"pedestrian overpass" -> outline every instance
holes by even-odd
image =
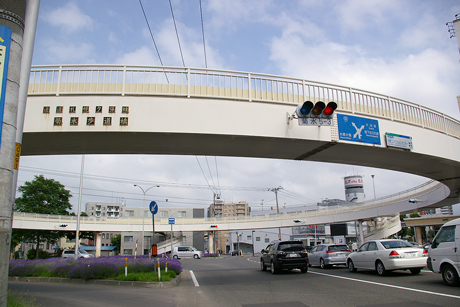
[[[279,216],[257,223],[250,219],[233,222],[219,221],[219,229],[243,229],[293,226],[293,220],[300,220],[302,224],[316,224],[394,215],[403,212],[415,211],[422,207],[433,208],[458,203],[460,182],[460,121],[447,115],[411,102],[362,90],[300,79],[245,72],[192,68],[110,65],[61,65],[57,66],[34,66],[31,70],[21,155],[100,154],[156,154],[254,157],[337,163],[381,168],[414,174],[433,179],[424,186],[429,192],[424,191],[418,196],[395,200],[389,205],[370,207],[358,205],[352,211],[342,212],[351,208],[337,208],[337,213],[329,212],[325,215],[285,217]],[[328,102],[335,101],[338,106],[331,125],[299,125],[294,113],[297,105],[307,100]],[[353,136],[339,117],[346,120],[359,120],[363,123],[363,140],[357,129]],[[189,221],[179,227],[185,230],[209,230],[210,223],[201,221]],[[40,227],[37,223],[20,218],[16,213],[13,228]],[[403,142],[410,137],[411,145],[390,143],[389,137],[393,135]],[[89,221],[82,224],[82,230],[99,229]],[[378,142],[367,142],[366,133],[377,134]],[[104,230],[121,227],[107,222]]]

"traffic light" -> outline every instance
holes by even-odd
[[[319,101],[314,104],[310,101],[306,101],[303,103],[298,105],[296,109],[296,113],[299,119],[300,118],[332,118],[333,114],[337,107],[337,103],[331,101],[326,105],[323,101]]]

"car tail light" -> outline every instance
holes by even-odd
[[[425,249],[423,249],[423,257],[428,257],[428,251]]]
[[[393,251],[390,252],[389,257],[392,258],[401,258],[401,257],[398,252],[393,250]]]
[[[348,249],[347,252],[350,253],[351,253],[351,250]]]
[[[328,251],[330,250],[326,251],[326,253],[330,254],[328,253],[334,253],[334,251]]]

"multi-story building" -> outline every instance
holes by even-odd
[[[213,218],[211,217],[220,218],[224,220],[227,218],[243,218],[250,215],[250,208],[247,202],[243,201],[236,203],[227,203],[220,200],[216,200],[208,209],[208,217]],[[214,241],[215,246],[214,250],[222,253],[226,251],[225,246],[229,239],[230,233],[229,231],[215,231]]]

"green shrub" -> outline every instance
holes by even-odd
[[[31,249],[27,251],[27,259],[32,260],[32,259],[36,259],[36,249]],[[40,249],[39,251],[38,258],[41,259],[47,259],[49,258],[49,254],[45,251]]]

